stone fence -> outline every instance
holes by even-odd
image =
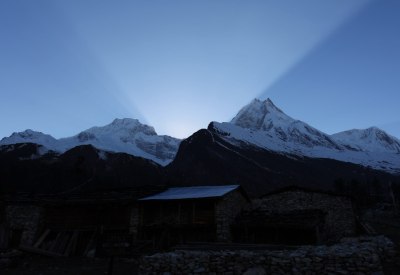
[[[139,270],[140,274],[248,274],[327,274],[382,274],[382,263],[393,259],[396,254],[394,244],[384,236],[347,238],[332,246],[302,246],[292,250],[264,251],[178,251],[166,253],[160,253],[150,256],[146,256],[141,259]]]

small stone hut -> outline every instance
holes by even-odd
[[[356,231],[356,222],[352,199],[347,196],[339,195],[334,193],[304,188],[294,186],[290,186],[266,194],[254,201],[250,210],[243,213],[236,220],[234,227],[234,232],[235,240],[239,242],[262,243],[289,244],[295,245],[306,244],[315,244],[338,241],[342,237],[354,235]]]
[[[139,205],[139,236],[143,239],[151,240],[159,247],[168,247],[172,245],[180,243],[201,241],[204,242],[228,242],[232,240],[231,235],[231,226],[236,217],[249,202],[249,199],[243,189],[238,185],[227,185],[223,186],[206,186],[178,187],[170,188],[164,192],[143,198],[138,201]]]

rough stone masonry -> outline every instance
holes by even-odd
[[[160,253],[150,256],[146,256],[141,259],[139,273],[144,274],[238,274],[341,274],[382,274],[382,263],[393,259],[396,254],[394,244],[387,238],[383,236],[371,237],[347,238],[332,246],[302,246],[292,250],[258,251],[178,251],[166,253]]]

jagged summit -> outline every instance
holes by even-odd
[[[294,142],[309,147],[321,146],[339,149],[339,145],[334,142],[328,135],[320,131],[301,121],[296,120],[285,114],[282,110],[275,106],[271,99],[268,98],[267,100],[263,101],[255,99],[249,104],[242,108],[236,116],[232,120],[230,124],[246,129],[263,132],[271,138],[285,142]]]
[[[293,122],[294,120],[277,107],[274,104],[270,98],[264,101],[257,99],[252,100],[249,104],[242,108],[238,113],[230,122],[241,127],[256,130],[267,130],[271,128],[274,124],[287,123]]]

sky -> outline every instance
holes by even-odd
[[[106,125],[116,118],[135,118],[154,127],[158,133],[184,138],[213,121],[229,121],[240,109],[254,98],[270,98],[289,115],[305,122],[329,134],[350,129],[377,126],[400,138],[400,37],[398,33],[400,5],[399,0],[284,0],[241,1],[237,0],[199,1],[154,0],[150,1],[52,0],[1,0],[0,6],[0,138],[28,128],[50,134],[57,138],[71,136],[90,127]]]

